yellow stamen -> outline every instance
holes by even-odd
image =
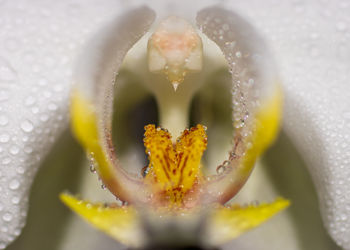
[[[207,137],[203,125],[198,125],[190,130],[185,130],[178,139],[175,145],[173,145],[170,134],[165,130],[157,128],[153,125],[149,125],[144,128],[146,129],[144,143],[146,150],[149,156],[149,161],[148,172],[145,178],[147,183],[151,185],[158,197],[158,201],[162,203],[180,205],[185,205],[187,198],[196,194],[196,185],[201,181],[202,175],[200,161],[203,153],[207,145]]]

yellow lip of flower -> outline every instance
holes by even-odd
[[[174,217],[177,222],[180,215],[187,214],[193,217],[202,209],[208,209],[207,228],[204,232],[201,244],[216,245],[221,244],[234,238],[248,230],[257,226],[288,206],[290,202],[279,197],[274,203],[243,207],[236,205],[226,207],[216,202],[210,208],[201,208],[201,204],[198,200],[199,194],[199,187],[206,184],[201,171],[200,159],[207,143],[205,129],[201,124],[190,130],[186,130],[173,146],[170,134],[165,130],[157,128],[153,125],[147,125],[144,142],[150,161],[146,175],[144,179],[145,185],[150,187],[153,194],[151,204],[154,213],[160,216]],[[79,200],[68,194],[61,194],[60,198],[70,208],[93,225],[124,244],[131,246],[138,247],[149,243],[146,235],[143,230],[142,213],[132,206],[119,206],[115,204],[96,204]],[[187,222],[180,220],[182,224]]]
[[[144,143],[149,157],[149,165],[144,179],[131,175],[121,168],[116,160],[110,134],[110,106],[113,86],[109,84],[106,75],[110,75],[115,70],[105,66],[93,80],[101,81],[104,85],[98,86],[96,95],[92,90],[85,90],[79,83],[72,93],[71,114],[73,131],[87,152],[93,157],[97,164],[97,171],[104,184],[114,195],[124,201],[129,202],[130,206],[124,206],[96,204],[78,200],[67,194],[62,194],[61,198],[64,203],[92,224],[123,243],[132,246],[140,246],[149,243],[144,228],[145,222],[143,209],[160,216],[170,217],[181,223],[187,222],[178,219],[180,214],[186,214],[194,217],[201,210],[206,210],[206,229],[201,239],[205,244],[214,245],[223,243],[260,224],[289,205],[288,200],[278,199],[273,203],[247,207],[233,206],[225,207],[224,204],[236,194],[247,180],[251,172],[255,161],[271,143],[275,139],[278,129],[281,115],[282,99],[282,93],[278,83],[274,82],[269,85],[269,93],[264,95],[259,106],[255,107],[248,103],[243,104],[244,109],[235,118],[236,133],[234,139],[234,146],[229,159],[224,165],[225,169],[221,174],[214,176],[206,176],[202,173],[200,160],[207,145],[207,139],[204,126],[200,125],[189,130],[185,130],[174,145],[168,132],[152,125],[146,126]],[[116,29],[126,36],[130,35],[127,30],[143,30],[149,28],[151,22],[142,20],[154,18],[152,12],[143,8],[135,10],[131,16],[136,16],[136,20],[130,24],[122,21]],[[118,37],[106,41],[107,48],[113,41],[124,50],[131,47],[130,43],[124,44]],[[214,13],[226,15],[222,9],[214,9]],[[104,65],[111,62],[101,62],[97,60],[96,65]],[[125,54],[118,54],[119,64]],[[237,52],[235,56],[241,59],[242,55]],[[199,14],[199,20],[204,15],[205,11]],[[239,92],[239,97],[244,96],[243,92]],[[245,118],[245,113],[249,113],[249,118]],[[137,40],[137,36],[132,34],[133,39]],[[125,25],[132,25],[128,29]],[[247,128],[251,129],[248,134]]]
[[[152,199],[148,198],[148,202],[156,214],[177,217],[179,213],[192,214],[198,213],[198,208],[201,209],[201,200],[205,194],[198,191],[205,188],[207,184],[214,185],[205,179],[201,169],[200,161],[207,144],[207,139],[204,126],[200,125],[184,131],[173,146],[169,132],[153,125],[147,125],[145,135],[144,142],[149,158],[149,165],[142,186],[149,187],[150,191],[143,192],[143,194],[152,193]],[[134,206],[119,206],[111,204],[93,204],[85,201],[81,201],[67,194],[62,194],[61,199],[65,204],[93,225],[126,245],[138,247],[148,243],[147,235],[143,232],[142,215]],[[236,205],[226,207],[219,203],[215,202],[208,208],[207,229],[203,235],[203,243],[211,245],[221,244],[238,236],[248,230],[257,226],[288,206],[290,202],[279,197],[274,203],[243,207]],[[272,100],[268,103],[263,112],[258,115],[258,127],[256,137],[256,144],[246,153],[243,163],[248,165],[240,171],[250,172],[256,158],[273,139],[277,131],[280,113],[278,109],[281,95],[278,91]],[[99,152],[99,142],[93,137],[96,129],[96,119],[83,119],[83,117],[88,118],[91,113],[91,106],[78,104],[83,101],[75,96],[72,103],[73,127],[76,134],[88,151],[93,152],[98,162],[102,178],[109,180],[110,176],[109,167],[100,159]],[[108,181],[113,185],[113,181]]]

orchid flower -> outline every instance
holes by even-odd
[[[159,243],[176,242],[177,238],[167,238],[170,224],[182,240],[179,244],[196,243],[214,245],[230,240],[288,205],[286,200],[278,200],[271,204],[223,207],[240,189],[249,177],[255,160],[273,140],[278,130],[282,94],[279,85],[283,83],[285,96],[284,130],[303,157],[317,191],[323,222],[336,244],[349,250],[350,216],[349,180],[347,143],[349,138],[347,85],[349,60],[347,3],[342,1],[324,4],[296,2],[277,3],[268,0],[258,10],[259,1],[236,1],[214,6],[200,2],[187,7],[185,3],[154,2],[148,7],[105,0],[99,3],[85,2],[80,4],[35,2],[31,3],[2,1],[0,22],[1,26],[0,40],[3,48],[0,55],[0,109],[0,154],[1,159],[0,186],[0,248],[4,248],[16,238],[25,224],[29,191],[40,163],[67,124],[70,92],[72,94],[71,114],[74,133],[92,159],[92,170],[96,169],[105,186],[124,203],[120,206],[84,203],[67,194],[61,196],[63,201],[93,224],[125,243],[138,246],[150,243],[148,233]],[[123,78],[123,72],[132,72],[137,79],[143,79],[144,88],[157,99],[162,129],[147,125],[144,142],[150,161],[144,172],[144,178],[132,174],[120,167],[120,163],[133,162],[128,154],[118,162],[115,157],[121,149],[112,147],[112,113],[114,76],[119,69],[115,84],[118,92],[118,78]],[[221,134],[208,125],[208,142],[204,125],[199,125],[187,131],[189,107],[194,94],[202,89],[206,80],[224,74],[223,81],[227,83],[227,69],[231,69],[233,89],[232,94],[234,108],[233,121],[235,131],[229,155],[221,143],[211,147],[211,139]],[[253,233],[245,235],[236,241],[241,248],[268,249],[301,249],[294,231],[281,228],[275,223],[274,231],[258,231],[262,238]],[[170,186],[166,178],[175,182],[184,175],[165,176],[163,161],[169,161],[172,170],[182,166],[187,176],[181,186]],[[248,183],[263,181],[254,198],[260,200],[271,185],[257,167]],[[169,34],[177,39],[190,41],[174,54],[166,42]],[[335,245],[325,237],[310,241],[328,242],[324,249],[335,249]],[[214,165],[218,172],[208,176],[203,165]],[[174,29],[189,31],[186,36],[178,38]],[[289,233],[287,238],[277,236],[276,230]],[[26,232],[11,246],[17,249]],[[41,201],[39,215],[44,213],[45,201]],[[187,155],[191,160],[185,164],[180,155]],[[201,161],[201,156],[207,146],[207,158]],[[98,247],[110,244],[106,238]],[[271,242],[266,242],[271,234],[275,236]],[[291,180],[296,186],[301,178]],[[320,224],[315,223],[316,229],[322,231]],[[260,214],[265,211],[259,219],[251,215]],[[66,153],[69,157],[80,150]],[[69,168],[77,167],[68,160]],[[24,242],[21,249],[30,249]],[[233,135],[223,133],[230,140]],[[245,194],[245,186],[238,196]],[[309,246],[315,247],[319,243],[313,242]],[[202,234],[195,234],[204,227]],[[71,249],[68,244],[62,248]]]

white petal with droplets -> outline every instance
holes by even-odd
[[[73,62],[82,44],[101,22],[105,22],[116,15],[120,9],[120,3],[113,1],[82,1],[78,2],[58,1],[51,2],[39,1],[34,2],[22,1],[0,1],[0,145],[0,223],[1,227],[0,236],[0,249],[2,249],[19,235],[24,225],[27,211],[28,193],[39,164],[68,121],[67,112]]]
[[[350,10],[350,4],[346,1],[311,1],[307,2],[299,1],[264,1],[264,7],[254,8],[254,6],[261,6],[261,1],[239,1],[229,5],[240,13],[245,15],[264,35],[270,44],[278,63],[286,92],[286,103],[284,119],[284,128],[304,158],[317,189],[323,219],[329,233],[337,243],[345,249],[350,249],[350,139],[350,129],[349,125],[350,101],[349,95],[350,91],[350,18],[348,14]]]

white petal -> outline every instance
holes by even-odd
[[[119,3],[115,1],[93,1],[70,4],[58,1],[51,2],[39,1],[32,3],[25,1],[0,1],[0,42],[1,46],[0,55],[0,161],[1,165],[0,174],[0,250],[8,244],[20,233],[25,221],[27,211],[28,193],[40,162],[67,123],[68,118],[67,113],[68,101],[71,79],[72,62],[82,44],[99,23],[115,16],[120,7]]]
[[[350,32],[349,3],[344,1],[333,1],[329,2],[313,1],[306,3],[302,1],[277,2],[272,1],[264,1],[264,7],[256,7],[261,5],[261,1],[240,1],[230,5],[238,12],[247,16],[266,37],[272,48],[279,64],[281,74],[286,91],[286,107],[284,128],[304,158],[317,190],[321,210],[324,222],[330,234],[337,243],[345,249],[350,249],[350,145],[349,141],[350,135],[350,100],[349,96],[350,88],[349,82],[350,76]]]

